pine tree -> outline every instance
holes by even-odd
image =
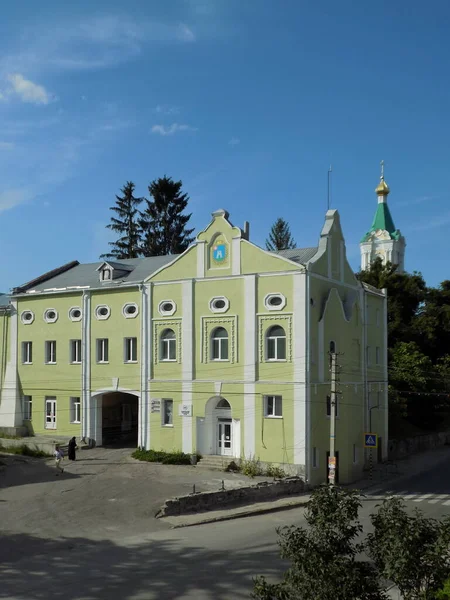
[[[150,183],[149,188],[150,199],[146,199],[146,209],[142,214],[139,222],[142,233],[142,240],[141,251],[144,256],[158,256],[183,253],[194,239],[191,235],[194,229],[188,229],[187,224],[192,214],[183,214],[189,200],[189,196],[181,191],[182,181],[177,182],[165,176]]]
[[[125,259],[138,257],[140,253],[140,230],[138,222],[139,214],[138,206],[142,202],[143,198],[137,198],[133,195],[135,187],[134,182],[128,181],[121,189],[122,196],[116,195],[116,205],[109,208],[118,216],[111,216],[111,222],[106,227],[117,233],[122,234],[118,240],[108,243],[113,249],[108,253],[101,255],[101,258],[108,258]]]
[[[292,237],[288,223],[282,218],[278,218],[273,225],[270,232],[269,237],[266,241],[266,249],[272,252],[289,249],[294,249],[296,246],[295,242]]]

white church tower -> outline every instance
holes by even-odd
[[[398,272],[404,272],[404,259],[406,243],[404,238],[401,234],[400,230],[396,229],[387,203],[387,198],[390,192],[389,187],[385,181],[384,176],[384,161],[381,161],[381,173],[380,182],[375,191],[378,198],[378,206],[370,229],[361,240],[360,244],[361,254],[361,270],[367,269],[376,258],[380,257],[384,263],[390,262],[398,266]]]

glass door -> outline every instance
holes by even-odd
[[[46,398],[46,414],[45,429],[56,429],[56,398]]]
[[[218,449],[218,454],[221,455],[232,456],[232,420],[227,420],[223,419],[218,421],[218,433],[217,437]]]

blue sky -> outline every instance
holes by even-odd
[[[448,76],[450,53],[450,6],[447,0],[388,2],[269,0],[107,0],[67,2],[20,0],[3,5],[0,27],[0,228],[3,259],[0,264],[0,286],[3,292],[69,260],[94,261],[107,249],[109,209],[125,180],[135,181],[138,195],[145,195],[149,181],[165,174],[181,180],[191,199],[192,222],[198,231],[206,226],[214,209],[227,208],[236,226],[251,221],[251,241],[263,245],[273,221],[280,215],[288,220],[298,246],[316,245],[326,212],[327,168],[333,164],[332,206],[340,210],[349,259],[355,269],[359,266],[359,240],[369,227],[375,210],[380,159],[385,159],[385,177],[391,188],[389,202],[395,222],[407,239],[406,269],[422,271],[429,285],[450,277],[448,269],[450,217],[449,193],[450,83]]]

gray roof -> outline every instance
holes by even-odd
[[[177,255],[151,257],[131,259],[126,259],[112,263],[103,260],[95,263],[78,264],[52,277],[47,278],[43,278],[34,286],[27,287],[27,292],[35,291],[37,292],[63,290],[70,288],[96,288],[100,287],[113,288],[123,283],[141,283],[155,272],[175,259]],[[107,282],[101,282],[99,278],[99,273],[97,269],[106,262],[113,265],[119,272],[121,265],[124,269],[118,278]],[[16,291],[20,293],[20,286]]]
[[[305,264],[314,257],[318,250],[318,247],[311,247],[307,248],[302,248],[281,250],[273,253],[281,256],[287,259],[291,260],[300,264]]]

